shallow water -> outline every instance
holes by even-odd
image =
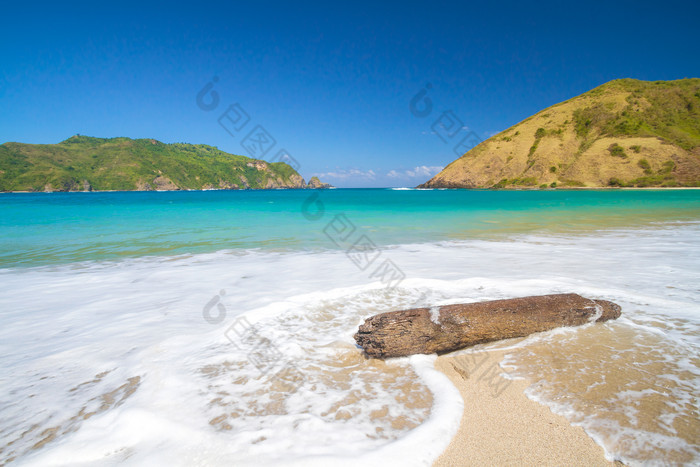
[[[363,358],[351,338],[363,318],[386,310],[568,291],[614,301],[623,307],[623,317],[614,322],[545,333],[515,343],[493,344],[511,346],[503,367],[511,376],[531,379],[528,395],[583,426],[606,450],[608,457],[630,463],[698,463],[700,376],[700,192],[502,192],[335,190],[322,193],[324,215],[309,221],[300,208],[311,192],[3,195],[0,294],[0,461],[30,465],[101,464],[273,464],[282,463],[428,465],[444,448],[460,422],[462,400],[425,356],[381,362]],[[406,278],[390,289],[372,271],[383,260],[391,260]],[[374,262],[345,250],[364,235],[380,248]],[[355,230],[343,230],[337,214],[344,214]]]
[[[344,249],[348,246],[336,229],[343,224],[350,243],[366,233],[377,246],[479,238],[490,239],[531,232],[575,233],[613,227],[627,227],[663,221],[700,219],[700,190],[515,191],[448,190],[343,189],[318,191],[305,190],[169,192],[57,193],[0,194],[0,267],[33,266],[91,260],[113,260],[151,255],[165,256],[258,248],[291,251]]]

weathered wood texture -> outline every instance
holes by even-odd
[[[445,353],[476,344],[510,338],[521,337],[563,326],[577,326],[592,322],[601,322],[618,318],[622,309],[616,304],[608,301],[588,299],[575,294],[555,294],[464,304],[459,304],[430,308],[422,308],[383,313],[367,318],[354,336],[358,345],[362,347],[368,356],[378,358],[400,357],[415,354]]]

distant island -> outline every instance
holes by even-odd
[[[650,82],[631,79],[613,80],[579,96],[547,108],[483,142],[452,163],[419,188],[489,188],[624,187],[700,187],[700,78]]]
[[[125,137],[101,138],[76,135],[57,144],[27,144],[11,142],[0,145],[0,191],[125,191],[238,189],[327,188],[332,187],[313,176],[308,184],[291,166],[283,162],[272,163],[243,156],[230,154],[208,145],[179,143],[167,144],[151,139],[133,139]]]

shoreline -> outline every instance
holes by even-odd
[[[0,194],[6,194],[29,193],[33,194],[74,193],[128,193],[132,192],[143,193],[170,192],[198,192],[221,191],[232,191],[236,192],[255,191],[274,191],[297,190],[317,190],[336,189],[336,187],[278,187],[276,188],[259,188],[237,189],[227,189],[223,188],[209,189],[183,189],[161,190],[90,190],[86,191],[82,190],[72,190],[64,191],[60,190],[44,191],[0,191]]]
[[[498,365],[504,358],[505,351],[490,351],[470,354],[439,356],[435,362],[435,368],[444,373],[458,389],[464,401],[464,408],[459,429],[447,448],[433,463],[433,467],[479,465],[565,465],[614,466],[623,464],[605,459],[603,448],[595,443],[586,433],[582,427],[573,426],[562,416],[553,413],[547,407],[529,399],[524,392],[530,383],[524,380],[509,380],[499,376],[502,371]]]
[[[544,189],[536,188],[506,188],[502,189],[480,188],[419,188],[397,187],[377,187],[375,188],[343,188],[346,189],[376,189],[380,190],[385,189],[403,189],[419,191],[444,190],[487,191],[597,191],[611,191],[632,190],[645,191],[700,190],[700,187],[583,187],[549,188]],[[44,194],[61,193],[122,193],[133,192],[144,193],[167,192],[194,192],[227,191],[241,192],[250,191],[277,191],[300,190],[331,190],[338,189],[337,187],[309,188],[278,187],[278,188],[236,189],[225,189],[221,188],[211,189],[189,189],[167,190],[100,190],[78,191],[0,191],[0,195],[5,194],[16,194],[23,193],[36,194],[40,193]]]

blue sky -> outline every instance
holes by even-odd
[[[494,2],[388,2],[382,3],[202,2],[195,4],[124,2],[113,3],[71,2],[4,5],[0,41],[0,142],[55,143],[77,134],[105,137],[122,136],[214,145],[228,152],[273,160],[282,149],[293,158],[306,180],[315,174],[337,186],[415,186],[455,159],[462,147],[477,138],[484,139],[516,123],[543,108],[582,93],[611,79],[628,77],[649,80],[700,77],[697,29],[699,2]],[[217,97],[205,92],[197,105],[197,95],[210,82]]]

